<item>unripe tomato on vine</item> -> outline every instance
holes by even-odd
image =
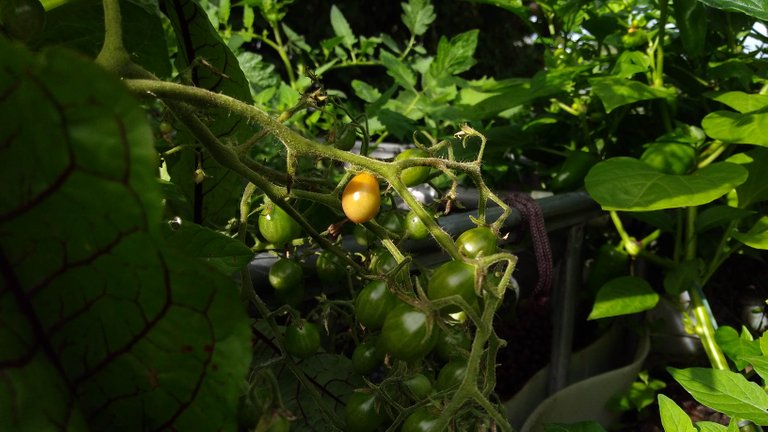
[[[409,187],[415,186],[420,184],[426,182],[429,177],[430,172],[430,168],[426,166],[415,166],[404,169],[401,174],[401,178],[405,185]],[[430,156],[426,151],[417,148],[413,148],[404,151],[395,157],[395,161],[404,160],[414,158],[425,158]]]
[[[364,172],[353,177],[346,186],[342,194],[342,208],[347,218],[354,223],[364,223],[372,219],[379,212],[380,204],[380,191],[378,182],[372,174]]]

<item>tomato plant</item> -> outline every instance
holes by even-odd
[[[432,393],[433,387],[431,382],[427,376],[421,373],[417,373],[406,379],[403,383],[410,393],[414,400],[419,401],[425,399]]]
[[[354,349],[351,360],[352,360],[352,366],[355,372],[364,375],[372,373],[382,364],[383,356],[374,342],[367,341],[359,344]]]
[[[454,359],[447,363],[439,370],[435,388],[439,391],[446,390],[460,385],[466,374],[467,367],[467,363],[466,359]]]
[[[44,7],[39,0],[6,0],[0,6],[0,22],[4,31],[13,38],[26,41],[40,35],[44,27],[46,20],[46,15]]]
[[[288,353],[302,359],[306,358],[316,353],[320,346],[321,340],[320,333],[317,326],[313,323],[303,320],[298,323],[293,323],[287,326],[285,330],[285,348]]]
[[[412,210],[407,213],[405,217],[405,230],[409,238],[416,240],[421,240],[426,238],[429,236],[429,232],[426,226],[419,216]],[[427,211],[431,215],[431,211]]]
[[[438,432],[437,425],[438,416],[432,413],[431,409],[426,407],[421,407],[416,410],[406,418],[400,430],[402,432]]]
[[[363,172],[353,177],[346,186],[342,194],[342,207],[345,214],[349,220],[355,223],[364,223],[374,218],[379,211],[380,205],[380,191],[378,182],[374,176],[367,172]]]
[[[458,356],[464,356],[469,352],[471,344],[470,338],[467,333],[459,329],[450,329],[449,331],[440,331],[438,342],[436,345],[435,352],[439,358],[445,361],[448,361]]]
[[[304,292],[304,274],[301,266],[297,261],[281,258],[276,261],[270,268],[268,275],[269,284],[274,288],[276,298],[286,304],[295,306],[299,304],[303,298]]]
[[[321,281],[329,283],[338,282],[344,279],[347,273],[346,266],[341,257],[329,251],[322,251],[318,257],[316,263],[316,268],[317,274]]]
[[[379,224],[383,227],[392,232],[400,236],[405,230],[405,218],[401,211],[393,210],[385,213],[380,216],[379,220]]]

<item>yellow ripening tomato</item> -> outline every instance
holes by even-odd
[[[355,176],[346,186],[342,194],[342,207],[344,212],[348,219],[355,223],[363,223],[368,221],[375,217],[379,210],[380,206],[380,191],[378,182],[372,174],[364,172]]]

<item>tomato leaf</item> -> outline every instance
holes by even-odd
[[[741,374],[729,371],[704,368],[675,369],[671,367],[667,369],[674,379],[684,387],[698,402],[732,417],[749,420],[759,425],[768,425],[768,394],[757,384],[749,381]]]
[[[449,39],[444,36],[439,41],[436,55],[429,68],[429,74],[436,79],[442,77],[459,74],[468,70],[477,62],[473,57],[477,46],[479,30],[471,30],[460,34]]]
[[[600,162],[593,167],[585,178],[585,186],[590,195],[606,210],[637,211],[648,211],[706,204],[722,196],[746,180],[748,172],[742,167],[732,163],[722,162],[713,164],[687,175],[669,175],[661,173],[650,166],[636,159],[625,157],[617,157]]]
[[[356,38],[348,22],[338,7],[335,4],[331,6],[330,17],[331,24],[335,34],[340,37],[341,37],[343,45],[348,48],[352,47],[356,41]]]
[[[651,287],[648,282],[638,277],[626,276],[613,279],[602,286],[598,292],[593,308],[588,318],[590,320],[630,314],[644,311],[653,308],[658,302],[659,296]]]
[[[658,394],[658,400],[662,425],[666,432],[697,432],[690,418],[673,400],[662,394]]]
[[[396,57],[388,52],[384,51],[380,54],[380,59],[387,70],[387,74],[394,78],[396,83],[406,89],[415,91],[416,77],[412,70]]]
[[[607,113],[609,113],[618,107],[645,100],[664,98],[669,98],[674,96],[674,91],[670,89],[651,87],[643,83],[618,77],[603,77],[589,80],[593,92],[602,102]]]
[[[182,256],[165,244],[160,232],[161,202],[152,132],[144,112],[115,76],[93,63],[64,50],[49,50],[34,58],[30,52],[0,41],[0,58],[6,59],[0,74],[0,110],[5,114],[0,136],[2,159],[15,161],[0,171],[1,182],[8,186],[0,198],[0,311],[0,377],[0,415],[7,430],[236,430],[235,415],[240,386],[249,365],[250,328],[236,288],[232,280],[201,260]]]
[[[409,30],[412,35],[419,36],[425,33],[431,23],[435,21],[436,15],[433,7],[429,0],[410,0],[406,3],[401,3],[403,13],[401,17],[402,21]]]

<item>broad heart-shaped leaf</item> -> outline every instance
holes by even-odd
[[[168,245],[184,252],[188,255],[203,259],[224,274],[231,274],[237,271],[250,262],[253,257],[253,252],[242,242],[215,231],[187,221],[183,221],[173,227],[166,225],[166,241]]]
[[[698,0],[711,7],[721,9],[732,11],[738,11],[748,15],[765,21],[768,20],[768,4],[763,0]]]
[[[768,109],[764,109],[745,113],[740,113],[729,111],[716,111],[709,114],[702,119],[702,126],[707,135],[715,139],[730,143],[749,144],[768,147],[768,135],[764,133],[768,125]]]
[[[157,160],[146,115],[115,77],[93,63],[64,50],[49,50],[38,56],[0,40],[0,111],[2,115],[0,157],[7,162],[0,172],[3,189],[0,199],[0,417],[3,431],[118,431],[163,430],[234,431],[237,399],[250,359],[249,324],[232,281],[200,260],[180,255],[164,244],[160,234],[161,198],[156,178]]]
[[[723,162],[713,164],[687,175],[669,175],[661,173],[638,159],[626,157],[619,157],[606,160],[595,165],[585,178],[585,185],[588,192],[605,210],[634,211],[648,211],[706,204],[722,196],[746,180],[748,172],[739,165]]]
[[[756,249],[760,249],[764,250],[768,249],[768,215],[760,218],[748,232],[744,233],[738,233],[734,234],[734,238],[747,245]]]
[[[227,95],[245,102],[251,102],[250,86],[234,55],[210,23],[204,10],[194,0],[160,0],[161,9],[168,17],[177,36],[178,45],[177,68],[183,79],[198,87]],[[183,218],[208,226],[224,226],[229,219],[235,216],[244,185],[240,176],[221,166],[205,152],[190,150],[177,152],[165,159],[171,179],[186,196],[190,206],[170,209]],[[226,142],[233,141],[242,142],[256,132],[241,118],[221,109],[208,109],[206,113],[207,124],[212,133]],[[182,126],[172,144],[179,145],[196,143],[193,137]],[[207,174],[202,184],[194,182],[194,173],[199,166]]]
[[[657,398],[659,405],[661,421],[665,432],[697,432],[689,416],[671,399],[663,394],[659,394]]]
[[[674,91],[670,89],[651,87],[643,83],[637,81],[616,77],[591,78],[589,81],[592,86],[593,93],[600,98],[604,106],[605,110],[609,113],[616,108],[625,105],[645,100],[664,98],[669,98],[674,96]]]
[[[744,182],[735,189],[738,197],[738,204],[740,208],[747,208],[753,204],[764,200],[768,200],[768,182],[765,181],[764,176],[768,169],[768,149],[764,148],[755,148],[747,152],[738,153],[728,158],[727,162],[737,163],[747,169],[749,175],[745,182]]]
[[[738,91],[732,91],[723,93],[713,94],[712,99],[724,104],[741,113],[745,113],[760,110],[768,107],[768,95],[756,94],[750,94]]]
[[[761,354],[759,342],[752,339],[748,329],[742,327],[741,336],[734,328],[727,326],[721,326],[716,330],[715,337],[717,344],[721,347],[723,351],[734,363],[738,370],[742,370],[750,363],[743,357],[758,356]]]
[[[759,425],[768,425],[768,395],[758,384],[747,381],[743,375],[729,371],[704,368],[692,368],[684,369],[666,368],[672,377],[679,383],[700,403],[730,416],[752,421]]]
[[[35,48],[46,46],[65,46],[78,51],[92,58],[96,57],[101,49],[104,39],[104,25],[103,2],[98,0],[81,0],[66,2],[46,12],[46,24],[42,36],[34,40]],[[120,1],[121,21],[123,32],[123,42],[133,61],[160,77],[168,77],[171,73],[171,65],[165,36],[160,17],[130,1]],[[155,3],[154,9],[158,9]]]
[[[630,276],[625,276],[610,280],[604,285],[600,289],[597,294],[594,306],[588,318],[590,320],[630,314],[640,312],[651,309],[658,303],[659,296],[651,287],[648,282],[641,278]]]

